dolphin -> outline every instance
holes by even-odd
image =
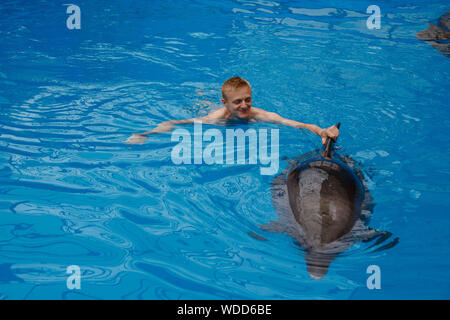
[[[335,150],[333,141],[329,138],[322,153],[316,150],[290,161],[290,165],[278,176],[271,182],[271,192],[273,204],[278,216],[278,221],[272,221],[267,225],[260,225],[261,229],[265,231],[285,233],[294,239],[296,244],[302,247],[305,253],[307,271],[311,278],[318,280],[325,276],[332,261],[348,249],[357,241],[370,241],[378,237],[379,239],[372,247],[381,243],[391,236],[390,232],[374,230],[366,226],[373,207],[372,198],[365,184],[361,171],[356,169],[354,161],[349,157],[340,156]],[[392,242],[376,250],[389,248],[398,243],[398,237]],[[254,237],[261,240],[260,236],[254,235]]]
[[[434,48],[439,50],[441,54],[445,56],[450,57],[450,44],[445,40],[450,40],[450,11],[448,11],[439,18],[437,25],[430,22],[428,29],[418,32],[415,36],[420,40],[425,41],[434,47]]]

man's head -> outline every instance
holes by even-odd
[[[251,86],[247,81],[240,77],[233,77],[224,82],[222,86],[222,102],[230,113],[235,117],[243,119],[248,119],[250,116],[250,111],[252,102],[251,97]]]

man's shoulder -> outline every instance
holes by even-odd
[[[272,112],[262,109],[254,107],[252,107],[253,114],[253,118],[254,117],[258,119],[260,118],[263,119],[263,120],[274,116],[277,115],[276,113]]]
[[[260,108],[254,107],[252,105],[251,109],[253,112],[258,113],[264,113],[268,111],[265,110]]]
[[[208,120],[221,120],[225,118],[227,114],[227,111],[225,107],[223,107],[221,108],[211,112],[207,115],[203,117],[203,119]]]

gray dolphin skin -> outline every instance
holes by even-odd
[[[425,41],[431,45],[436,49],[443,55],[450,58],[450,44],[445,40],[450,40],[450,11],[442,15],[438,20],[437,26],[430,22],[428,29],[418,32],[415,36],[420,40]]]
[[[267,225],[260,225],[261,229],[265,231],[285,233],[294,239],[296,243],[304,249],[307,271],[311,278],[318,280],[325,276],[332,261],[342,253],[349,249],[356,241],[370,241],[378,237],[379,239],[373,246],[380,244],[392,235],[390,232],[372,230],[366,226],[373,207],[372,199],[364,182],[362,174],[359,170],[354,169],[354,163],[349,157],[345,158],[341,156],[334,149],[333,144],[329,140],[324,152],[314,151],[290,161],[290,165],[278,176],[273,180],[271,186],[272,200],[279,219]],[[398,243],[398,237],[392,242],[376,250],[389,248]]]

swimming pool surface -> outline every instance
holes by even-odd
[[[448,1],[228,1],[85,1],[75,0],[81,11],[81,30],[68,30],[65,1],[1,1],[0,13],[0,299],[450,299],[450,138],[450,59],[414,36],[450,9]],[[301,250],[288,235],[261,231],[259,225],[276,219],[269,186],[274,176],[260,175],[259,165],[175,165],[171,159],[171,133],[150,136],[145,144],[128,146],[122,143],[133,133],[147,131],[162,121],[202,116],[219,107],[221,83],[236,74],[252,83],[253,105],[299,121],[326,127],[341,121],[340,150],[360,162],[376,205],[369,224],[371,228],[388,231],[400,239],[398,245],[382,251],[366,250],[370,244],[358,243],[333,262],[326,276],[320,281],[309,278]],[[288,164],[280,158],[292,158],[320,147],[320,139],[311,133],[270,124],[256,124],[255,128],[279,128],[280,173]],[[66,268],[72,264],[81,267],[81,289],[68,289]],[[381,289],[368,290],[366,269],[373,264],[381,269]],[[381,10],[381,29],[368,29],[366,8],[376,4]],[[267,239],[262,241],[249,236],[250,231]]]

